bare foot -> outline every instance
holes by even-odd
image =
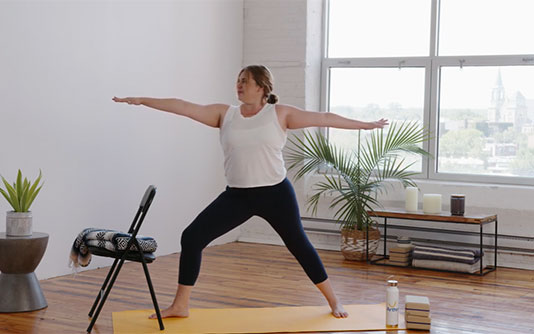
[[[331,307],[332,311],[332,314],[337,318],[345,318],[349,317],[348,312],[346,312],[342,304],[340,303],[337,304]]]
[[[170,307],[166,309],[161,311],[161,317],[164,318],[175,317],[184,318],[189,316],[189,309],[187,308],[178,307],[170,306]],[[149,319],[157,319],[157,314],[155,313],[151,315],[150,314]]]

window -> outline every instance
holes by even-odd
[[[399,1],[393,0],[387,1],[333,0],[330,4],[330,16],[328,34],[328,56],[333,58],[403,56],[423,56],[428,55],[430,26],[430,1],[426,0]]]
[[[485,66],[460,68],[441,66],[440,80],[439,147],[438,172],[534,177],[534,111],[534,87],[532,83],[534,76],[534,66]]]
[[[419,161],[412,167],[424,177],[436,179],[521,184],[534,184],[534,83],[534,40],[529,35],[529,15],[534,9],[533,0],[328,0],[326,11],[325,56],[323,62],[323,109],[349,117],[364,120],[374,120],[384,117],[392,121],[415,120],[432,130],[433,138],[424,146],[435,158]],[[328,139],[349,149],[356,143],[357,133],[330,128]]]
[[[330,72],[330,111],[352,118],[366,121],[377,120],[381,118],[386,118],[392,120],[418,120],[423,126],[425,67],[410,67],[399,72],[398,68],[378,67],[350,68],[332,68]],[[358,140],[358,132],[338,129],[329,129],[329,139],[346,149],[353,149]],[[422,172],[422,161],[419,160],[410,168],[415,171]],[[414,163],[413,156],[406,156],[407,163]],[[370,132],[363,132],[363,136]]]
[[[534,42],[531,35],[532,28],[531,24],[532,10],[534,10],[534,3],[530,0],[441,0],[439,6],[439,55],[502,55],[534,53]]]

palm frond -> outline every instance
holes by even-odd
[[[312,209],[312,214],[316,214],[321,197],[330,196],[330,209],[335,209],[334,217],[340,221],[343,227],[363,229],[367,227],[371,219],[368,213],[374,207],[381,206],[376,195],[387,192],[385,180],[398,180],[403,186],[416,185],[411,178],[417,173],[409,170],[414,163],[406,163],[404,155],[409,154],[421,156],[430,156],[419,145],[430,138],[430,133],[415,122],[395,122],[390,125],[387,133],[382,129],[372,131],[363,144],[358,137],[358,145],[356,151],[346,151],[329,142],[326,137],[319,132],[312,133],[304,131],[302,138],[294,137],[289,140],[293,146],[288,148],[287,160],[289,164],[289,170],[296,170],[296,180],[315,171],[319,166],[326,165],[334,169],[337,174],[324,174],[324,180],[315,184],[314,189],[315,193],[308,199],[308,209]]]

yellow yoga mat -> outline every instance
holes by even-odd
[[[146,319],[154,310],[144,310],[113,312],[113,322],[114,334],[135,334],[178,333],[182,334],[223,333],[241,334],[248,333],[307,332],[365,331],[378,330],[395,330],[406,329],[403,318],[399,315],[399,326],[394,329],[385,327],[385,304],[375,304],[361,305],[345,305],[345,309],[350,313],[348,318],[338,319],[332,316],[328,306],[277,307],[263,308],[233,308],[211,309],[191,309],[189,318],[170,318],[164,319],[165,331],[160,331],[157,320]]]

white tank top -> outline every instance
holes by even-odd
[[[245,188],[274,185],[283,181],[286,176],[286,171],[282,154],[282,150],[286,142],[287,137],[286,133],[280,126],[274,104],[266,104],[256,115],[249,117],[244,117],[241,113],[239,106],[230,106],[225,115],[220,131],[220,140],[225,157],[224,165],[227,182],[230,187]]]

